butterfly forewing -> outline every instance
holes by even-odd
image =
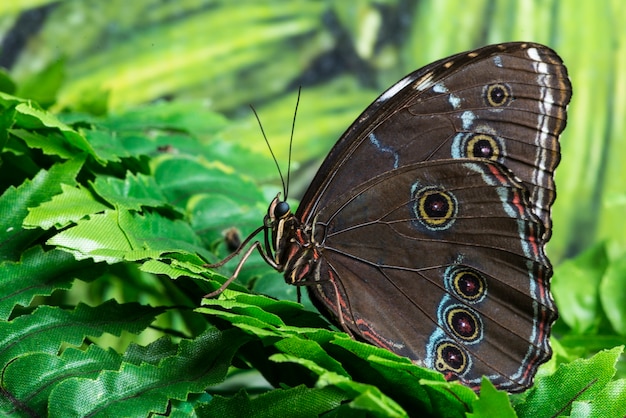
[[[548,288],[552,270],[543,248],[551,233],[550,207],[555,198],[553,172],[559,160],[558,138],[565,125],[565,110],[572,92],[565,68],[553,50],[537,44],[511,43],[490,46],[441,60],[411,74],[382,94],[352,125],[333,148],[305,194],[297,213],[288,220],[289,228],[276,235],[282,249],[276,261],[289,283],[308,285],[313,302],[344,329],[358,337],[412,359],[477,389],[482,375],[488,376],[497,387],[516,392],[530,385],[538,365],[550,358],[549,331],[557,313]]]
[[[565,126],[565,110],[571,94],[571,89],[565,68],[556,54],[544,46],[525,42],[489,46],[469,53],[459,54],[432,64],[409,75],[380,96],[355,122],[339,140],[321,167],[304,197],[297,216],[308,223],[319,206],[372,177],[403,165],[429,160],[480,156],[502,163],[519,177],[529,189],[535,211],[549,231],[551,226],[549,209],[555,198],[553,172],[559,160],[558,136]]]

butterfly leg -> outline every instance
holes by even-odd
[[[222,293],[238,276],[242,268],[246,261],[251,255],[256,248],[266,263],[277,270],[279,267],[273,259],[264,252],[263,247],[259,241],[255,241],[246,251],[237,265],[233,274],[216,290],[203,296],[203,298],[212,298]],[[222,261],[213,265],[208,265],[208,267],[219,266],[224,265],[224,259]],[[232,256],[237,255],[241,250],[241,248],[227,258],[226,261],[230,260]],[[248,238],[241,246],[247,244]]]

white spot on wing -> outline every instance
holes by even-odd
[[[433,87],[433,91],[437,93],[447,93],[448,91],[447,87],[442,83],[436,83]]]
[[[476,117],[474,113],[471,111],[466,111],[461,114],[462,125],[464,130],[469,130],[471,127]]]
[[[502,60],[501,56],[495,56],[493,59],[494,63],[497,67],[501,68],[503,67]]]
[[[536,61],[541,62],[541,59],[537,49],[535,48],[529,48],[527,51],[528,56],[533,60]]]
[[[380,96],[377,100],[377,102],[383,102],[389,99],[394,96],[406,86],[413,81],[414,78],[411,76],[407,76],[399,81],[393,85]]]
[[[450,94],[448,100],[451,105],[454,109],[459,109],[461,101],[461,99],[460,98],[452,94]]]

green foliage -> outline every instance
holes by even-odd
[[[49,18],[10,73],[0,71],[0,348],[0,411],[11,416],[142,416],[152,414],[198,416],[443,416],[447,417],[626,416],[626,364],[620,356],[626,341],[626,270],[624,166],[621,159],[626,129],[626,102],[619,86],[624,86],[626,33],[619,24],[626,13],[623,2],[465,2],[461,8],[456,0],[409,2],[388,1],[330,2],[180,1],[30,1],[0,3],[0,34],[16,20],[20,9],[52,4]],[[260,225],[270,199],[277,194],[276,170],[246,103],[257,103],[280,163],[286,162],[296,83],[304,84],[294,146],[294,164],[302,181],[291,179],[292,196],[307,185],[309,161],[324,156],[339,134],[377,94],[406,73],[435,59],[483,44],[512,40],[532,40],[554,46],[567,63],[575,90],[557,178],[559,196],[554,208],[554,235],[548,252],[557,263],[552,289],[561,315],[553,330],[554,358],[540,370],[535,386],[521,395],[505,395],[484,381],[480,396],[390,353],[331,330],[307,302],[296,304],[296,288],[288,285],[255,254],[246,264],[238,280],[217,299],[202,300],[232,273],[236,260],[216,272],[204,266],[227,255],[223,232],[235,226],[244,237]],[[304,73],[331,57],[343,56],[346,67],[332,68],[331,79],[308,80]]]

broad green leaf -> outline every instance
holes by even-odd
[[[322,416],[326,413],[338,407],[348,399],[342,390],[329,386],[322,388],[308,388],[303,385],[287,389],[277,389],[267,393],[252,397],[243,390],[229,398],[216,395],[211,402],[201,406],[197,410],[199,416],[219,418],[241,416],[239,417],[254,416],[259,418],[292,417],[312,418]]]
[[[579,402],[583,401],[592,402],[604,390],[615,374],[615,364],[623,351],[623,347],[617,347],[610,350],[601,351],[590,359],[579,359],[567,364],[561,365],[554,374],[537,380],[536,384],[525,395],[525,400],[514,407],[520,418],[529,417],[563,415],[567,415],[570,407],[574,401]]]
[[[243,237],[250,233],[262,224],[266,209],[264,203],[259,195],[258,205],[251,201],[249,205],[228,194],[207,193],[209,194],[196,195],[188,201],[188,209],[190,213],[192,228],[205,236],[205,240],[209,243],[213,242],[217,239],[222,237],[224,231],[235,226],[241,233]],[[238,188],[234,185],[233,190]]]
[[[0,92],[0,106],[6,109],[13,108],[19,104],[24,103],[30,103],[31,101],[27,99],[18,97],[12,94],[8,94],[5,92]]]
[[[164,414],[171,399],[185,400],[190,393],[201,393],[209,386],[222,382],[226,376],[231,359],[240,346],[246,342],[248,337],[233,330],[226,332],[214,330],[206,332],[193,340],[182,339],[176,356],[165,357],[158,365],[144,363],[137,365],[124,362],[119,370],[103,370],[96,379],[78,378],[67,379],[54,388],[50,397],[50,415],[55,416],[77,417],[92,416],[147,416],[153,413]]]
[[[225,311],[214,308],[222,308],[236,312],[236,316],[240,316],[242,319],[252,312],[260,314],[252,317],[256,320],[259,319],[269,320],[265,324],[272,327],[277,326],[292,331],[300,328],[304,332],[308,333],[313,330],[307,328],[314,327],[313,331],[325,331],[316,329],[328,325],[325,321],[320,319],[319,314],[305,310],[301,304],[290,301],[276,300],[263,295],[259,295],[240,292],[228,287],[217,299],[203,299],[203,307],[197,309],[198,311],[207,312],[209,311],[221,313]]]
[[[516,418],[517,416],[511,405],[508,397],[506,393],[497,390],[489,380],[484,377],[483,378],[481,385],[480,397],[473,402],[472,407],[472,413],[468,413],[466,418],[489,418],[493,417],[506,418]]]
[[[207,162],[192,156],[184,155],[180,156],[172,155],[163,155],[152,161],[154,176],[161,189],[172,204],[184,208],[187,203],[192,196],[208,194],[219,194],[226,195],[237,201],[239,205],[251,205],[263,200],[263,196],[256,185],[251,180],[235,174],[232,169],[220,162]]]
[[[122,159],[131,157],[131,155],[125,148],[118,134],[114,132],[99,130],[87,130],[83,131],[86,139],[94,149],[94,153],[98,155],[100,161],[119,163]]]
[[[65,78],[65,70],[66,64],[65,59],[58,59],[50,63],[44,68],[21,82],[20,82],[17,94],[22,97],[26,97],[37,102],[44,107],[48,107],[55,103],[57,94],[59,89],[63,83]]]
[[[112,131],[128,133],[135,132],[144,133],[153,129],[187,132],[198,137],[212,135],[227,126],[226,120],[223,115],[210,111],[200,102],[191,102],[178,101],[174,102],[159,102],[146,106],[140,106],[118,113],[114,113],[101,120],[98,124]]]
[[[271,360],[279,363],[292,362],[303,366],[319,376],[316,387],[321,387],[334,386],[343,390],[353,399],[344,409],[349,410],[364,410],[377,416],[400,417],[408,416],[406,412],[395,402],[384,394],[381,390],[374,386],[353,381],[346,377],[326,370],[310,360],[297,357],[285,354],[277,354],[270,357]]]
[[[51,306],[40,306],[30,314],[18,317],[8,322],[0,322],[0,364],[5,365],[13,359],[25,353],[38,352],[54,354],[65,344],[80,346],[87,336],[99,336],[106,332],[110,334],[119,335],[123,332],[139,333],[153,322],[155,316],[163,312],[164,308],[154,308],[140,305],[136,303],[120,304],[112,300],[94,308],[83,304],[78,305],[72,310],[66,310]]]
[[[363,381],[376,383],[384,379],[385,384],[381,388],[398,402],[408,411],[417,410],[430,414],[436,415],[445,413],[447,417],[463,416],[468,406],[475,400],[476,396],[472,390],[458,384],[445,382],[442,375],[432,370],[417,366],[406,358],[398,356],[384,349],[348,338],[334,338],[332,345],[341,346],[367,362],[355,363],[354,360],[347,362],[344,366],[352,376],[357,376]]]
[[[583,401],[577,401],[572,404],[571,418],[593,418],[616,417],[621,417],[626,416],[626,380],[621,379],[615,381],[609,382],[601,392],[591,400]]]
[[[202,259],[196,258],[192,265],[191,262],[179,266],[153,259],[146,260],[141,266],[140,269],[145,272],[161,275],[165,275],[173,279],[176,279],[182,276],[194,277],[200,279],[205,279],[203,275],[196,273],[204,272],[207,270],[200,267],[195,272],[189,268],[195,265],[201,265]]]
[[[40,133],[35,130],[17,129],[10,129],[10,134],[24,141],[29,148],[41,149],[44,154],[51,155],[55,155],[65,159],[70,159],[76,157],[84,151],[69,146],[67,139],[60,132],[50,131],[45,132],[45,134]]]
[[[139,260],[147,258],[158,258],[165,252],[177,250],[186,251],[192,254],[203,250],[196,235],[190,229],[187,223],[171,220],[155,214],[147,213],[143,215],[120,211],[109,211],[91,216],[90,219],[79,221],[76,226],[65,230],[52,237],[46,242],[50,245],[55,245],[64,250],[71,252],[77,259],[92,258],[96,261],[105,261],[109,263],[120,262],[124,260]]]
[[[77,158],[61,163],[54,164],[49,170],[41,170],[32,180],[28,180],[16,188],[10,187],[0,197],[0,211],[3,215],[0,220],[0,260],[17,259],[24,249],[43,234],[41,230],[24,230],[21,225],[28,214],[28,209],[37,206],[49,200],[62,191],[61,184],[75,184],[75,179],[84,162],[83,158]]]
[[[153,177],[140,174],[135,175],[128,173],[124,179],[100,176],[93,183],[93,190],[102,198],[119,210],[129,210],[140,211],[146,207],[159,208],[170,207],[165,200],[165,196],[162,194],[158,185]]]
[[[137,365],[145,363],[156,365],[165,358],[177,355],[178,345],[173,343],[169,337],[162,337],[146,346],[144,346],[133,344],[123,353],[123,361]]]
[[[90,190],[79,185],[74,187],[65,184],[61,184],[61,193],[53,196],[51,200],[44,202],[38,206],[33,208],[29,208],[29,212],[24,221],[24,226],[28,228],[38,227],[47,230],[55,227],[60,229],[72,223],[76,223],[80,220],[89,215],[105,211],[110,208],[97,199]]]
[[[89,377],[94,378],[104,370],[118,370],[122,361],[120,355],[111,349],[104,350],[96,345],[92,345],[84,351],[71,347],[63,351],[61,356],[49,353],[37,352],[24,354],[14,360],[4,369],[3,378],[3,388],[19,401],[24,403],[32,410],[36,411],[41,415],[46,415],[48,399],[52,390],[59,384],[67,379],[79,377]]]
[[[345,376],[349,376],[342,366],[341,363],[328,354],[320,345],[318,342],[312,340],[295,337],[289,337],[278,341],[275,345],[277,349],[286,354],[303,358],[311,359],[317,364],[329,371]]]
[[[57,250],[52,250],[44,252],[42,248],[37,246],[29,249],[23,253],[19,262],[8,261],[0,262],[2,290],[0,297],[0,319],[7,320],[15,305],[28,306],[35,296],[47,296],[57,289],[69,289],[75,278],[91,281],[102,273],[102,269],[91,262],[77,262],[70,254]]]
[[[16,87],[17,87],[14,81],[9,75],[6,69],[2,68],[0,70],[0,92],[12,95],[15,94]]]
[[[41,110],[33,106],[29,103],[22,103],[15,107],[17,124],[16,125],[28,130],[46,128],[56,128],[63,136],[67,142],[69,147],[73,147],[86,153],[94,157],[97,157],[92,146],[83,136],[67,125],[63,123],[51,113]]]
[[[434,386],[429,390],[420,384],[420,379],[445,381],[439,373],[418,367],[408,360],[381,348],[352,340],[342,333],[303,328],[294,328],[275,321],[275,317],[251,308],[271,310],[286,320],[293,317],[298,305],[281,301],[276,301],[256,295],[240,294],[227,289],[221,299],[204,301],[205,306],[196,310],[229,321],[234,325],[262,340],[265,345],[272,345],[282,353],[308,361],[312,361],[322,369],[344,376],[351,375],[360,382],[383,385],[385,394],[391,396],[407,410],[427,411],[432,414],[443,411],[450,417],[455,416],[462,417],[467,407],[458,402],[463,398],[468,406],[477,396],[470,389],[456,384],[456,392]],[[351,352],[356,354],[363,360],[359,362]],[[229,311],[218,310],[218,306]]]

